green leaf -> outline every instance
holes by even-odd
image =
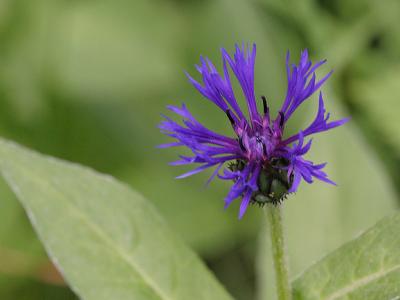
[[[400,238],[398,233],[400,232],[400,215],[398,212],[396,215],[386,218],[354,240],[343,246],[314,265],[298,278],[294,283],[294,296],[296,300],[305,299],[311,300],[316,299],[335,300],[342,299],[362,300],[375,299],[397,299],[400,295]]]
[[[0,254],[2,251],[2,249],[15,250],[19,252],[29,253],[33,260],[42,260],[45,255],[42,247],[34,233],[31,226],[21,205],[17,202],[14,194],[9,188],[2,178],[0,178],[0,218],[1,222],[0,231]],[[0,255],[0,265],[4,256]]]
[[[167,225],[148,201],[138,194],[110,177],[98,174],[88,169],[36,154],[12,143],[0,139],[0,170],[25,208],[33,224],[53,261],[58,267],[73,290],[83,299],[178,299],[189,299],[196,295],[196,299],[232,299],[209,272],[196,255],[192,252],[169,230]]]
[[[2,178],[0,178],[0,218],[1,222],[0,231],[0,299],[8,300],[9,299],[28,299],[32,300],[37,299],[76,299],[71,291],[65,287],[57,286],[63,283],[62,279],[49,261],[41,244],[31,226],[24,210],[13,193],[6,184]]]
[[[38,281],[43,281],[43,275],[48,276],[49,262],[42,246],[34,232],[29,222],[23,209],[2,178],[0,178],[0,218],[1,222],[0,231],[0,299],[22,299],[16,295],[12,296],[10,295],[16,291],[22,289],[28,279],[34,278]],[[11,276],[8,282],[12,282],[12,286],[1,281],[3,276]]]
[[[297,193],[289,197],[284,204],[284,217],[289,257],[290,274],[292,278],[303,271],[314,262],[356,236],[360,232],[371,226],[386,215],[394,211],[397,200],[391,182],[382,165],[370,148],[362,138],[354,123],[351,121],[344,126],[323,134],[314,137],[312,149],[307,158],[318,163],[327,161],[326,171],[330,178],[337,183],[337,187],[316,181],[312,184],[302,183]],[[260,290],[260,299],[275,299],[274,288],[274,273],[270,256],[269,239],[261,246],[259,268],[264,280],[259,282]],[[336,119],[344,115],[341,111],[337,98],[332,94],[324,93],[328,111],[332,113],[332,119]],[[313,119],[311,114],[308,119]]]

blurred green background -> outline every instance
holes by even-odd
[[[241,222],[237,220],[237,203],[224,212],[222,200],[230,185],[215,180],[208,189],[203,186],[209,174],[202,174],[180,181],[173,178],[186,170],[168,166],[166,162],[174,160],[180,149],[160,150],[154,147],[168,140],[156,129],[166,105],[184,102],[199,119],[214,129],[229,134],[229,124],[225,115],[199,95],[187,82],[183,70],[195,75],[195,66],[201,54],[209,57],[220,67],[220,46],[232,51],[234,43],[257,42],[256,95],[266,95],[273,108],[277,109],[284,97],[286,84],[284,62],[287,49],[296,60],[301,50],[307,47],[314,60],[327,58],[328,62],[321,72],[336,70],[324,89],[328,110],[337,118],[351,116],[351,122],[342,128],[316,138],[309,157],[321,162],[328,161],[327,172],[340,185],[336,188],[317,183],[310,187],[303,183],[299,192],[285,203],[286,218],[291,269],[293,277],[314,261],[335,248],[398,207],[400,203],[400,10],[400,1],[346,0],[251,0],[247,1],[209,0],[112,0],[0,0],[0,135],[47,154],[86,165],[102,172],[109,173],[134,187],[156,205],[171,225],[203,258],[231,293],[238,299],[256,299],[262,294],[273,295],[273,273],[262,266],[270,264],[268,243],[256,243],[263,230],[262,211],[253,207]],[[2,180],[0,186],[0,299],[76,299],[49,261],[24,212]],[[315,96],[295,116],[289,124],[290,131],[302,128],[316,114],[317,102]]]

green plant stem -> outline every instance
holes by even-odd
[[[273,260],[275,270],[277,291],[278,297],[279,300],[291,300],[291,288],[289,279],[289,275],[287,261],[285,250],[283,227],[282,220],[281,205],[267,204],[265,209],[269,228],[269,231],[271,235],[271,240]]]

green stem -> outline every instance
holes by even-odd
[[[289,279],[289,275],[285,250],[281,208],[281,204],[275,205],[271,204],[267,204],[266,209],[265,209],[267,217],[269,229],[271,236],[271,240],[273,259],[274,266],[275,270],[277,291],[278,297],[279,300],[291,300],[291,288]]]

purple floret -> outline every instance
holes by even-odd
[[[304,145],[304,137],[328,130],[344,124],[347,119],[328,122],[330,114],[326,113],[322,93],[319,94],[319,107],[315,119],[308,127],[285,139],[283,135],[285,126],[296,109],[322,86],[332,72],[317,81],[315,72],[325,61],[321,61],[313,65],[306,50],[301,53],[299,65],[291,65],[289,52],[286,59],[287,79],[288,83],[286,97],[275,119],[271,119],[267,99],[262,97],[262,113],[258,112],[254,88],[254,74],[256,51],[255,45],[251,48],[237,45],[233,57],[228,54],[226,50],[222,48],[223,75],[219,74],[216,68],[209,59],[201,57],[200,63],[196,68],[202,77],[202,84],[187,74],[190,83],[207,99],[219,107],[226,115],[232,126],[235,136],[231,138],[217,133],[207,128],[195,119],[183,103],[181,107],[168,106],[168,109],[182,117],[183,121],[182,126],[167,116],[159,126],[162,132],[176,140],[172,143],[160,145],[161,148],[185,146],[191,150],[192,156],[180,156],[179,160],[170,165],[198,164],[196,168],[178,177],[183,178],[193,175],[211,167],[216,167],[208,182],[217,176],[221,179],[232,181],[233,185],[225,199],[225,208],[237,198],[242,199],[238,218],[242,218],[250,203],[264,204],[270,202],[278,205],[288,194],[296,191],[302,179],[311,184],[315,178],[328,183],[334,184],[322,170],[326,164],[316,164],[303,158],[311,147],[311,140]],[[249,119],[241,110],[234,94],[229,73],[228,65],[239,83],[246,101]]]

